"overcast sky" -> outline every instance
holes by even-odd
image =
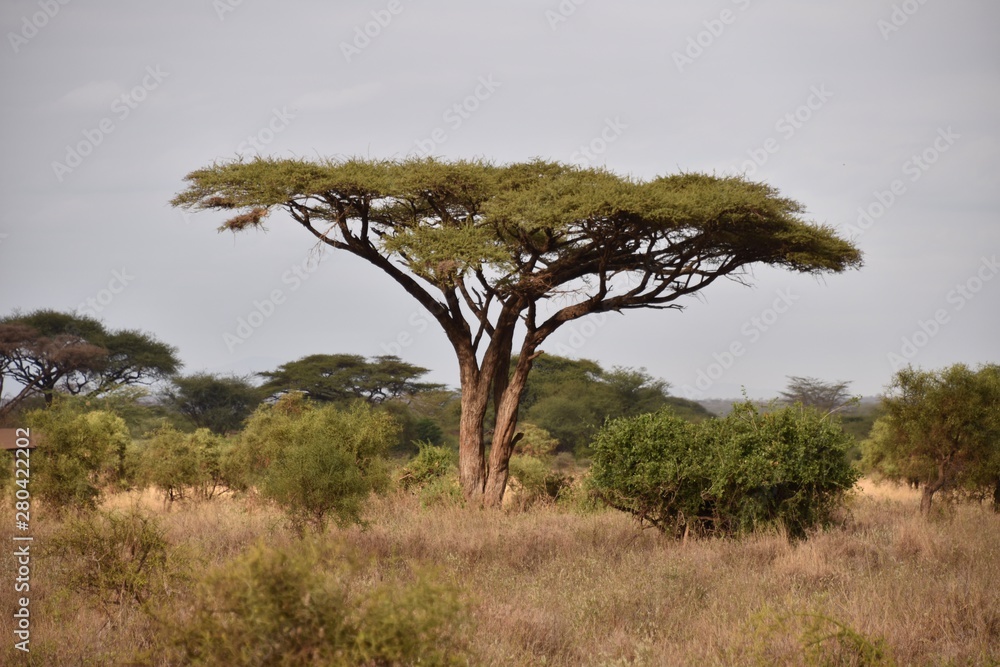
[[[806,206],[810,220],[836,226],[866,253],[863,269],[820,279],[768,269],[756,270],[752,287],[717,283],[676,311],[632,312],[566,326],[544,349],[613,366],[645,367],[687,397],[773,396],[792,375],[851,381],[854,393],[877,394],[902,362],[933,369],[957,362],[1000,362],[1000,159],[1000,5],[992,0],[852,0],[818,3],[787,0],[488,2],[185,0],[166,2],[9,0],[1,5],[3,102],[0,243],[0,315],[48,307],[94,314],[113,328],[141,328],[178,347],[187,371],[262,371],[311,353],[397,354],[434,370],[429,379],[457,385],[457,364],[443,334],[396,285],[372,267],[336,252],[311,265],[312,239],[277,214],[266,233],[217,234],[222,217],[212,212],[185,215],[167,205],[191,170],[239,155],[401,157],[420,154],[512,162],[534,157],[599,166],[643,179],[681,171],[740,173],[769,183]]]

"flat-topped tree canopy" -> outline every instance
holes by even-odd
[[[274,209],[282,209],[321,242],[364,258],[391,276],[437,318],[456,350],[462,372],[463,405],[473,386],[492,386],[499,416],[502,395],[525,377],[542,341],[564,323],[592,313],[642,308],[678,308],[677,299],[706,287],[721,276],[741,280],[748,266],[766,264],[805,273],[839,272],[861,266],[861,252],[827,226],[812,224],[802,218],[803,207],[768,185],[737,178],[694,173],[639,180],[606,171],[538,160],[502,165],[479,161],[342,159],[321,161],[260,158],[215,164],[187,175],[188,187],[171,201],[177,207],[226,210],[233,214],[220,228],[235,231],[262,226]],[[514,331],[519,322],[526,329],[515,370],[509,380]],[[557,295],[562,306],[543,316],[536,305]],[[491,470],[499,466],[506,481],[506,461],[491,455]]]
[[[99,321],[89,316],[46,309],[42,309],[27,313],[16,312],[0,319],[0,395],[7,377],[20,385],[20,391],[0,407],[0,418],[11,412],[33,394],[41,394],[50,405],[57,390],[72,394],[101,393],[128,386],[154,383],[174,375],[181,366],[176,349],[141,331],[135,330],[109,330]]]

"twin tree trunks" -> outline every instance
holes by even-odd
[[[486,506],[501,506],[509,475],[509,461],[517,441],[516,429],[518,408],[534,356],[523,349],[510,380],[506,381],[510,361],[491,376],[476,371],[475,359],[460,360],[462,397],[461,404],[459,472],[464,495],[469,499],[481,495]],[[491,393],[495,402],[495,423],[488,465],[485,456],[484,423]]]
[[[387,274],[436,318],[456,352],[461,381],[460,481],[467,500],[500,508],[508,479],[509,461],[517,441],[517,411],[532,365],[544,341],[564,324],[592,314],[642,308],[679,309],[676,299],[693,294],[723,276],[745,284],[750,266],[764,264],[808,274],[837,273],[862,265],[860,251],[829,228],[802,220],[803,207],[768,185],[737,178],[692,173],[658,177],[646,182],[608,172],[540,160],[499,166],[482,160],[447,162],[432,158],[392,160],[358,159],[311,161],[259,158],[214,164],[186,175],[187,187],[170,202],[176,207],[225,211],[230,216],[219,229],[237,232],[262,226],[267,215],[280,209],[322,244],[355,255]],[[488,456],[484,421],[491,406],[496,416]]]

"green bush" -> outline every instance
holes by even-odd
[[[424,442],[438,446],[442,445],[444,441],[444,433],[440,426],[437,422],[430,418],[425,417],[417,420],[414,425],[414,441],[418,444]]]
[[[553,470],[547,461],[528,455],[513,455],[509,462],[510,477],[516,482],[511,484],[509,490],[512,497],[520,507],[526,508],[539,501],[549,501],[557,499],[569,489],[573,481],[573,477],[562,472]]]
[[[782,525],[793,535],[802,535],[807,528],[828,522],[843,494],[853,486],[859,476],[847,462],[845,455],[853,440],[835,421],[815,411],[792,406],[761,415],[752,403],[737,404],[727,417],[689,424],[667,411],[611,421],[601,430],[594,444],[592,484],[597,495],[612,506],[631,513],[641,520],[678,536],[692,529],[707,534],[733,535],[776,524]]]
[[[156,654],[167,664],[227,665],[408,665],[417,664],[442,665],[467,664],[465,608],[456,589],[438,583],[428,574],[419,574],[406,581],[381,581],[375,585],[351,556],[309,540],[283,550],[260,546],[209,573],[197,588],[186,608],[163,615]]]
[[[104,486],[119,480],[125,465],[126,452],[130,442],[129,432],[125,422],[119,417],[107,411],[84,411],[69,403],[57,403],[51,408],[33,411],[27,415],[27,423],[40,443],[32,455],[32,488],[35,495],[57,508],[94,508]]]
[[[60,573],[65,579],[67,588],[76,592],[94,597],[105,605],[146,602],[153,594],[165,590],[169,552],[165,532],[155,518],[135,509],[126,512],[98,511],[70,517],[46,544],[47,554],[58,556]]]
[[[455,453],[442,446],[435,445],[429,442],[418,442],[419,453],[404,467],[400,482],[403,488],[422,487],[435,480],[445,476],[455,469]]]
[[[530,423],[525,423],[518,426],[519,432],[523,434],[516,444],[515,453],[533,457],[539,459],[549,458],[555,451],[559,444],[559,440],[553,437],[547,430]]]
[[[167,501],[181,499],[192,490],[196,496],[206,500],[212,498],[223,483],[221,463],[221,458],[226,448],[225,439],[206,428],[199,429],[193,433],[183,433],[170,426],[164,426],[154,433],[141,452],[139,465],[141,478],[148,484],[152,484],[162,490]]]
[[[295,528],[300,532],[308,525],[321,530],[330,514],[341,524],[359,522],[363,502],[371,493],[383,491],[390,482],[385,454],[396,440],[399,429],[392,417],[365,404],[358,404],[348,410],[342,410],[330,405],[320,407],[310,403],[300,393],[285,396],[272,406],[261,406],[249,419],[232,455],[226,460],[225,469],[239,487],[254,487],[265,497],[274,501],[286,510]]]
[[[456,503],[460,503],[463,499],[458,479],[455,452],[445,447],[434,445],[428,442],[418,442],[419,452],[403,469],[399,482],[404,489],[418,491],[422,505],[427,506]]]

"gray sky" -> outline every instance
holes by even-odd
[[[426,152],[448,158],[486,157],[501,162],[541,158],[598,165],[641,178],[680,171],[743,172],[806,204],[809,219],[837,226],[866,253],[864,269],[822,279],[757,269],[754,288],[716,283],[680,312],[649,311],[578,322],[560,332],[545,349],[614,366],[643,366],[689,397],[769,396],[784,386],[786,374],[852,381],[854,393],[877,394],[904,361],[932,369],[956,362],[1000,362],[1000,226],[1000,112],[1000,4],[987,0],[808,3],[785,0],[719,0],[712,2],[414,2],[406,0],[343,3],[186,0],[163,2],[16,0],[1,4],[3,105],[0,241],[0,311],[79,308],[116,328],[140,328],[179,348],[187,372],[264,370],[311,353],[389,354],[434,369],[430,379],[457,384],[457,365],[443,334],[393,282],[368,265],[336,252],[310,265],[311,238],[277,215],[266,233],[218,234],[221,217],[209,212],[186,216],[167,205],[189,170],[241,155],[402,157]]]

